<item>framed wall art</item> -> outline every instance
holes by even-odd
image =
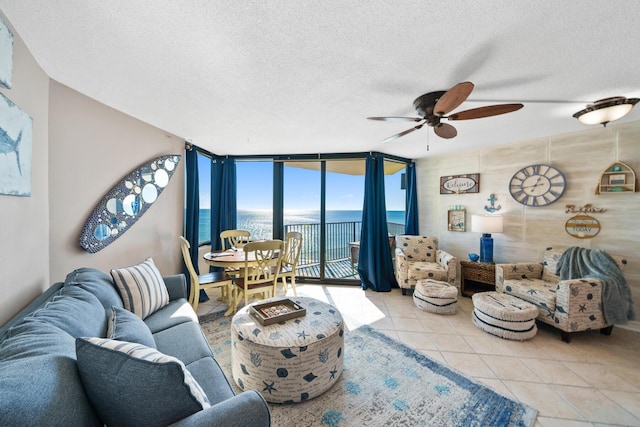
[[[3,21],[0,18],[0,86],[11,90],[12,70],[13,37],[13,34]]]
[[[446,176],[440,177],[440,194],[454,194],[475,193],[479,193],[479,173],[470,174]]]
[[[465,210],[448,210],[448,231],[456,231],[465,232]]]
[[[0,93],[0,194],[19,196],[30,196],[31,184],[32,129],[32,118],[5,96]]]

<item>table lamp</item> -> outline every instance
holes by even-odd
[[[501,233],[503,230],[503,223],[502,216],[476,215],[472,215],[472,231],[483,233],[480,242],[480,263],[493,263],[493,238],[491,237],[491,233]]]

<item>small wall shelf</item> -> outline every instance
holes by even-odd
[[[637,180],[635,172],[630,166],[622,162],[616,162],[607,168],[601,175],[595,194],[608,193],[638,192]]]

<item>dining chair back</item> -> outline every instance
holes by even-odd
[[[180,244],[184,262],[190,277],[190,285],[189,302],[197,313],[200,293],[201,289],[217,288],[221,288],[222,298],[227,300],[230,306],[231,302],[231,295],[230,288],[232,284],[232,279],[226,272],[222,271],[198,275],[191,260],[190,253],[190,244],[183,236],[179,236]]]
[[[240,249],[249,241],[250,237],[250,232],[246,230],[225,230],[220,233],[221,243],[221,249],[223,250],[235,248]]]
[[[297,294],[295,282],[296,268],[301,252],[303,242],[303,238],[301,232],[291,231],[286,234],[285,239],[285,248],[281,263],[280,271],[278,277],[282,284],[285,296],[288,290],[287,278],[289,278],[291,286],[295,297]]]
[[[275,295],[275,286],[277,281],[284,250],[284,242],[281,240],[266,240],[247,243],[243,248],[245,259],[244,267],[239,276],[233,279],[233,303],[232,312],[236,311],[241,297],[244,297],[244,305],[247,306],[249,296],[257,294],[262,294],[263,298],[268,298]]]

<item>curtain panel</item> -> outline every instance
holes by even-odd
[[[386,212],[384,176],[384,157],[368,155],[366,160],[365,183],[365,189],[363,209],[362,227],[358,265],[358,272],[360,276],[363,290],[370,289],[380,292],[388,292],[394,287],[398,287],[394,274],[389,241]]]

